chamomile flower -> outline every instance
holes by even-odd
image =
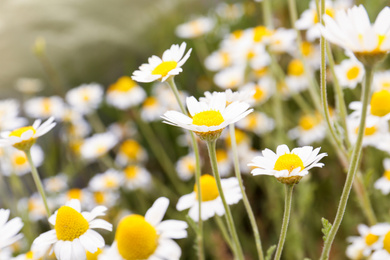
[[[120,196],[118,191],[96,191],[92,193],[93,199],[93,204],[96,205],[101,205],[105,206],[109,208],[113,207],[117,202]]]
[[[365,131],[364,129],[363,147],[370,146],[376,147],[376,148],[380,149],[381,144],[387,135],[389,130],[387,121],[381,120],[377,120],[377,118],[371,115],[368,115],[366,120]],[[355,143],[357,138],[359,127],[360,121],[360,117],[351,117],[350,115],[347,119],[347,126],[351,143]]]
[[[151,187],[152,180],[150,172],[144,167],[143,167],[139,165],[129,165],[123,170],[124,176],[124,187],[125,187],[130,190],[134,190],[139,188],[144,189]]]
[[[186,155],[181,157],[180,157],[176,163],[176,171],[178,174],[180,179],[186,181],[190,180],[195,174],[196,164],[195,157],[194,153],[190,153]]]
[[[316,113],[317,114],[306,114],[301,116],[299,120],[298,126],[292,129],[288,132],[288,136],[292,139],[297,139],[298,145],[302,146],[314,144],[312,143],[317,142],[321,142],[325,138],[326,134],[326,126],[320,114]]]
[[[374,74],[373,83],[373,89],[376,90],[386,90],[390,91],[390,70],[388,70],[386,71],[377,72]]]
[[[242,3],[234,3],[230,4],[222,2],[216,6],[215,10],[218,16],[226,20],[234,22],[241,18],[244,14],[245,13],[244,6]]]
[[[306,61],[311,68],[315,69],[319,69],[320,67],[320,60],[321,54],[319,45],[307,41],[303,41],[301,44],[300,49],[303,56]]]
[[[116,145],[118,141],[116,136],[113,133],[109,132],[104,132],[106,133],[101,133],[95,134],[92,136],[84,140],[83,144],[81,145],[80,152],[82,157],[87,160],[93,160],[98,158],[99,157],[104,155]]]
[[[28,212],[28,216],[31,221],[36,221],[47,218],[47,213],[43,201],[41,197],[38,193],[34,193],[28,198],[24,198],[18,201],[18,208],[23,211]],[[52,205],[53,207],[53,202],[49,197],[47,203],[48,202],[49,207],[50,209]]]
[[[112,225],[106,221],[101,219],[97,219],[97,217],[105,215],[106,207],[102,206],[95,207],[91,212],[81,212],[81,206],[79,200],[70,200],[66,205],[59,208],[49,219],[50,224],[54,225],[54,229],[42,234],[34,240],[33,245],[37,247],[43,247],[48,245],[52,245],[50,253],[54,252],[58,260],[86,259],[86,252],[95,253],[99,248],[103,248],[105,244],[103,237],[93,229],[97,228],[112,231]]]
[[[60,173],[56,175],[45,179],[43,181],[44,187],[47,192],[52,194],[57,193],[59,193],[67,189],[68,187],[67,183],[68,181],[68,176],[64,173]]]
[[[249,103],[254,105],[259,105],[264,103],[272,96],[275,91],[276,86],[275,81],[271,78],[266,76],[261,78],[256,82],[252,82],[245,84],[242,88],[243,91],[250,91],[253,93],[250,100],[246,101]]]
[[[68,91],[65,98],[66,100],[74,109],[82,114],[89,114],[96,110],[102,102],[103,98],[103,89],[101,85],[96,83],[91,83],[89,84],[83,84],[79,86]]]
[[[114,84],[111,84],[107,90],[106,99],[109,104],[119,109],[125,110],[133,106],[136,106],[143,102],[146,96],[144,89],[135,83],[131,78],[127,76],[123,76],[118,79]]]
[[[164,82],[170,77],[178,75],[182,70],[181,66],[186,62],[189,57],[192,49],[191,49],[184,55],[186,47],[186,43],[184,41],[180,46],[176,44],[172,45],[169,49],[164,52],[162,58],[156,57],[158,56],[153,56],[148,59],[148,63],[142,64],[139,68],[139,70],[134,71],[133,74],[132,79],[138,82],[152,82],[158,80]]]
[[[144,162],[147,160],[148,156],[146,150],[134,139],[126,139],[120,146],[115,160],[118,165],[125,166],[130,163],[133,163]]]
[[[221,95],[216,95],[209,103],[198,101],[193,97],[186,98],[187,107],[191,117],[188,116],[176,111],[168,111],[162,117],[165,121],[163,122],[189,130],[194,131],[201,139],[208,140],[214,139],[219,137],[225,127],[240,120],[253,111],[253,109],[248,109],[249,105],[244,102],[234,102],[226,106],[226,95],[222,92]]]
[[[161,101],[157,97],[153,96],[150,96],[145,99],[143,104],[142,107],[141,113],[141,117],[144,121],[149,122],[160,120],[164,106]]]
[[[13,99],[8,99],[4,100],[0,100],[0,131],[6,131],[21,127],[26,124],[27,120],[25,118],[19,117],[18,116],[19,112],[19,108],[20,106],[18,101]]]
[[[291,93],[297,93],[306,90],[308,86],[309,85],[308,80],[305,74],[305,70],[304,65],[302,61],[298,59],[293,59],[288,65],[287,71],[286,84]]]
[[[78,200],[83,206],[84,204],[86,208],[91,209],[93,206],[93,195],[91,191],[89,189],[85,188],[71,188],[64,192],[59,194],[56,201],[58,207],[65,204],[69,201],[74,200]]]
[[[258,135],[262,135],[271,131],[275,128],[275,123],[273,118],[271,118],[264,113],[256,111],[247,116],[241,120],[237,122],[237,127],[246,130],[253,132]]]
[[[384,158],[383,164],[385,172],[384,172],[382,177],[377,180],[374,184],[375,189],[377,189],[381,191],[383,195],[386,195],[390,193],[390,158],[386,158],[385,160]]]
[[[204,62],[206,68],[211,71],[218,71],[227,68],[231,66],[233,61],[231,52],[228,51],[223,49],[222,49],[215,51],[208,56],[206,58]]]
[[[236,143],[238,150],[241,150],[242,147],[246,148],[251,146],[251,140],[247,133],[237,128],[235,128],[235,135]],[[229,134],[225,135],[226,139],[225,140],[227,147],[231,148],[231,136],[232,135]]]
[[[181,253],[181,249],[173,240],[187,237],[187,233],[186,229],[188,226],[186,222],[177,220],[168,220],[162,221],[169,204],[169,200],[164,197],[160,197],[146,213],[145,217],[137,214],[133,214],[125,217],[119,222],[115,236],[115,240],[111,247],[107,252],[104,259],[113,259],[117,260],[134,259],[157,260],[179,260]]]
[[[232,160],[230,157],[228,152],[224,149],[216,149],[216,153],[218,168],[221,177],[225,177],[228,176],[232,169]]]
[[[221,198],[220,198],[215,178],[209,174],[205,174],[200,177],[201,195],[201,216],[202,220],[206,220],[212,217],[216,214],[220,216],[224,215],[225,213],[224,207]],[[181,197],[180,198],[176,206],[177,210],[181,211],[190,208],[188,214],[196,223],[199,219],[199,207],[197,193],[197,185],[194,186],[194,191]],[[237,178],[233,177],[226,179],[221,179],[221,183],[223,191],[224,192],[226,201],[229,205],[236,204],[242,199],[242,194],[240,190]]]
[[[10,213],[10,209],[0,209],[0,234],[1,232],[0,241],[0,251],[14,243],[23,237],[24,236],[18,232],[23,228],[23,223],[21,219],[22,218],[17,217],[13,218],[14,219],[9,220]]]
[[[23,175],[31,171],[30,165],[28,162],[26,154],[22,151],[12,147],[4,147],[4,151],[5,155],[0,158],[1,163],[1,167],[4,175],[8,176],[14,173],[18,175]],[[35,167],[39,167],[42,163],[44,158],[44,154],[41,148],[37,145],[33,145],[31,148],[31,156]]]
[[[214,78],[214,83],[219,87],[225,89],[229,89],[236,88],[240,86],[244,83],[245,72],[245,68],[246,67],[241,64],[240,65],[236,65],[222,70],[215,74],[213,80]]]
[[[24,105],[24,109],[26,113],[29,117],[36,118],[47,119],[45,118],[53,117],[58,120],[62,118],[64,113],[65,107],[64,101],[61,97],[57,96],[52,96],[50,97],[35,97],[28,100],[26,102]]]
[[[199,17],[197,18],[192,20],[178,26],[177,26],[175,31],[176,35],[180,38],[190,39],[199,37],[209,32],[213,29],[215,25],[215,21],[211,18],[207,17]]]
[[[116,190],[120,187],[123,180],[123,176],[120,172],[113,169],[108,169],[106,172],[98,174],[91,178],[89,182],[89,187],[91,191],[111,191]]]
[[[12,146],[20,150],[26,150],[30,149],[33,144],[35,143],[37,138],[45,134],[51,130],[56,124],[53,117],[48,119],[48,120],[41,124],[41,120],[39,119],[34,122],[32,126],[27,126],[16,129],[11,132],[3,133],[3,139],[0,139],[0,146]]]
[[[225,95],[227,104],[230,104],[234,102],[245,102],[249,103],[254,92],[255,91],[251,89],[239,91],[233,91],[230,89],[228,89],[223,92],[215,92],[211,93],[207,90],[204,94],[204,97],[199,97],[199,101],[207,103],[209,103],[218,95]]]
[[[248,166],[256,167],[250,172],[254,175],[271,175],[276,177],[281,182],[287,184],[295,184],[299,182],[303,176],[307,175],[309,170],[316,166],[321,168],[324,164],[318,162],[328,154],[324,153],[319,154],[320,148],[313,149],[311,146],[307,146],[295,148],[290,151],[286,144],[277,146],[276,153],[268,149],[262,150],[262,156],[256,156]]]
[[[291,29],[279,28],[271,35],[269,42],[269,47],[272,52],[277,53],[293,53],[296,49],[296,34],[295,30]]]
[[[374,260],[381,260],[390,259],[390,224],[386,223],[381,223],[381,226],[372,231],[374,235],[379,236],[379,243],[375,246],[373,245],[375,252],[371,255],[371,259]]]
[[[362,82],[365,72],[363,64],[358,61],[357,59],[353,58],[352,59],[348,59],[344,60],[338,65],[335,66],[335,72],[341,86],[348,87],[352,89],[356,87],[357,84]]]

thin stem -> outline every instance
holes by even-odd
[[[222,218],[217,215],[215,215],[214,218],[221,232],[224,239],[227,243],[232,251],[234,252],[235,249],[232,243],[231,238],[228,233],[226,226],[222,219]]]
[[[87,117],[89,121],[90,122],[93,129],[96,133],[101,133],[106,131],[105,128],[105,127],[96,111],[93,111],[87,115]]]
[[[373,67],[365,66],[366,73],[365,78],[365,83],[363,87],[362,96],[362,112],[359,127],[357,139],[352,153],[351,161],[347,175],[346,181],[343,190],[333,225],[327,238],[324,244],[320,260],[325,260],[329,259],[329,255],[331,247],[344,215],[349,196],[353,182],[355,176],[359,166],[359,162],[361,157],[362,144],[365,128],[365,124],[367,113],[368,102],[369,102],[371,84],[373,72]]]
[[[25,153],[31,168],[31,172],[36,186],[41,196],[44,203],[45,208],[47,213],[47,216],[50,217],[51,213],[48,206],[47,200],[43,187],[41,180],[37,171],[36,167],[35,167],[32,159],[30,150],[26,150]]]
[[[222,186],[221,181],[220,175],[218,169],[216,153],[216,140],[212,140],[214,141],[207,141],[207,145],[211,164],[213,173],[215,178],[219,194],[225,210],[225,215],[229,230],[230,233],[233,239],[234,245],[236,249],[236,255],[237,259],[243,260],[244,258],[243,253],[238,237],[234,224],[233,218],[231,212],[231,211],[226,201]]]
[[[246,195],[243,183],[240,169],[239,162],[237,147],[235,133],[235,128],[234,124],[230,124],[229,128],[231,141],[231,147],[233,155],[234,163],[234,168],[236,177],[239,183],[240,188],[243,198],[244,205],[247,212],[254,235],[258,257],[261,260],[265,259],[264,258],[264,253],[263,253],[261,241],[259,232],[254,214],[249,202],[247,195]]]
[[[262,9],[263,17],[264,21],[263,21],[265,26],[269,29],[273,29],[272,13],[272,9],[270,0],[263,0],[262,2],[263,6]]]
[[[292,194],[294,185],[285,184],[285,200],[284,213],[281,231],[277,248],[275,255],[274,260],[279,260],[281,256],[286,236],[290,217],[292,200]]]

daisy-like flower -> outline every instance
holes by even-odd
[[[34,240],[33,245],[37,247],[37,248],[51,245],[50,254],[54,251],[55,254],[58,260],[70,260],[77,259],[81,260],[86,259],[86,252],[95,253],[99,248],[103,248],[105,244],[103,237],[93,229],[97,228],[112,231],[112,225],[106,221],[101,219],[97,219],[97,217],[105,215],[106,207],[102,206],[95,207],[91,212],[81,212],[81,206],[79,200],[72,200],[65,204],[67,205],[61,207],[49,218],[49,222],[54,226],[54,229],[42,234]]]
[[[390,224],[386,223],[382,223],[382,225],[378,228],[372,231],[374,235],[380,236],[379,237],[379,243],[375,244],[376,246],[373,245],[374,251],[371,257],[372,260],[381,260],[390,259]]]
[[[162,104],[161,100],[154,96],[151,96],[146,98],[142,106],[141,115],[141,117],[144,121],[149,122],[156,121],[161,119],[162,111],[164,111],[165,106]]]
[[[26,124],[27,120],[25,118],[19,117],[18,116],[19,112],[19,108],[20,106],[18,101],[13,99],[7,99],[5,100],[1,100],[0,103],[0,131],[6,131],[14,129],[22,126]]]
[[[219,87],[225,89],[229,89],[236,88],[240,86],[244,83],[245,71],[245,64],[240,64],[222,70],[215,74],[213,80],[214,78],[214,83]]]
[[[57,193],[59,193],[67,189],[68,187],[67,183],[68,181],[68,176],[64,173],[60,173],[52,177],[47,178],[43,180],[44,187],[47,192],[52,194]]]
[[[204,62],[206,68],[211,71],[218,71],[226,68],[232,65],[232,56],[230,52],[226,50],[222,49],[220,50],[215,51],[208,56],[206,58]]]
[[[143,102],[146,96],[144,89],[135,83],[131,78],[127,76],[123,76],[117,80],[114,84],[110,85],[107,91],[106,99],[109,104],[119,109],[125,110],[132,106],[136,106]]]
[[[229,155],[228,152],[224,149],[216,149],[216,154],[218,166],[219,174],[220,172],[221,177],[224,177],[228,176],[231,171],[233,165],[232,164],[232,160]]]
[[[4,151],[5,155],[0,158],[1,166],[4,175],[8,176],[14,173],[18,175],[23,175],[30,172],[31,170],[30,166],[28,162],[26,154],[22,151],[11,147],[4,147]],[[44,158],[44,154],[41,148],[37,145],[33,145],[31,148],[31,155],[33,163],[35,167],[39,167],[42,163]]]
[[[274,119],[269,117],[264,113],[256,111],[247,116],[241,120],[237,122],[237,127],[253,132],[258,135],[262,135],[271,131],[275,128],[275,124]]]
[[[385,140],[387,135],[388,135],[389,129],[387,121],[382,120],[378,120],[377,117],[368,114],[364,131],[364,136],[362,145],[363,147],[370,146],[376,147],[377,149],[381,149],[381,145],[383,144],[383,140]],[[360,117],[349,116],[347,119],[347,126],[351,143],[355,143],[357,138],[359,127]]]
[[[53,117],[48,119],[48,120],[41,124],[41,120],[39,119],[34,122],[32,126],[27,126],[16,129],[11,132],[6,132],[2,134],[3,138],[0,141],[0,146],[12,146],[20,150],[25,150],[23,151],[29,150],[34,143],[35,143],[37,138],[45,134],[51,130],[56,124]]]
[[[144,162],[147,160],[148,156],[146,151],[140,144],[140,143],[133,139],[126,139],[120,146],[115,160],[118,165],[125,166],[130,163],[133,163]]]
[[[226,96],[223,92],[216,96],[208,103],[196,100],[193,96],[186,99],[186,101],[188,110],[191,117],[188,116],[176,111],[167,111],[162,117],[165,121],[163,122],[176,126],[193,131],[203,140],[214,140],[219,137],[225,127],[240,120],[253,111],[253,109],[249,109],[249,104],[242,102],[234,102],[228,105],[226,101]]]
[[[0,209],[0,235],[1,233],[0,240],[0,251],[9,246],[23,237],[24,236],[18,232],[23,228],[23,223],[21,219],[22,218],[16,217],[10,220],[8,220],[10,215],[10,210],[8,209]]]
[[[357,59],[353,58],[352,59],[348,59],[344,60],[338,65],[335,66],[335,72],[341,86],[348,87],[352,89],[355,88],[358,83],[362,82],[365,72],[363,64],[358,61]]]
[[[127,189],[134,190],[139,188],[144,189],[151,187],[152,180],[150,172],[144,167],[137,165],[131,165],[126,167],[123,171],[123,172],[125,176],[124,185]]]
[[[301,44],[300,48],[303,56],[304,58],[310,66],[311,68],[315,69],[319,69],[320,67],[320,60],[321,54],[320,50],[319,45],[312,43],[311,43],[307,41],[303,41]]]
[[[216,6],[215,10],[218,16],[226,20],[234,22],[241,18],[244,15],[245,11],[244,5],[241,3],[234,3],[230,4],[222,2]]]
[[[72,89],[68,91],[65,98],[68,103],[77,111],[83,114],[89,114],[96,110],[100,104],[103,99],[103,90],[102,86],[96,83],[89,84],[83,84],[78,87]]]
[[[288,65],[287,71],[286,84],[289,89],[291,93],[297,93],[306,90],[308,86],[309,85],[308,80],[305,74],[305,70],[304,65],[302,61],[298,59],[293,59]]]
[[[384,158],[383,164],[385,172],[384,172],[382,177],[377,180],[374,184],[375,189],[377,189],[381,191],[383,195],[386,195],[390,193],[390,158],[386,158],[385,160]]]
[[[156,57],[158,56],[153,56],[148,59],[148,63],[142,64],[139,68],[139,70],[134,71],[133,74],[132,79],[138,82],[152,82],[158,80],[164,82],[169,78],[173,76],[178,75],[182,70],[181,66],[186,62],[189,57],[192,50],[191,49],[184,55],[186,47],[186,43],[184,41],[180,46],[176,44],[172,45],[169,49],[164,52],[162,58]]]
[[[200,17],[183,24],[181,24],[176,28],[175,32],[178,37],[183,38],[196,38],[201,36],[209,32],[213,29],[215,25],[215,21],[211,18],[207,17]]]
[[[201,195],[201,216],[202,220],[206,220],[212,217],[216,214],[220,216],[224,215],[225,213],[224,207],[220,196],[218,190],[215,178],[209,174],[205,174],[200,177]],[[190,208],[188,215],[195,221],[199,221],[199,207],[197,193],[197,187],[195,184],[193,193],[182,196],[179,200],[176,206],[177,210],[181,211]],[[233,177],[226,179],[221,179],[221,183],[227,204],[231,205],[236,204],[242,199],[242,194],[240,190],[237,178]]]
[[[140,215],[134,214],[124,217],[118,225],[115,236],[115,240],[113,244],[106,254],[104,259],[126,260],[132,259],[155,260],[179,260],[181,253],[181,249],[173,239],[179,239],[187,237],[187,233],[186,229],[188,226],[186,222],[177,220],[168,220],[162,221],[169,204],[169,200],[164,197],[160,197],[146,213],[145,217]]]
[[[390,8],[386,7],[379,13],[374,24],[371,24],[366,10],[362,5],[355,6],[347,10],[341,10],[336,13],[335,19],[327,15],[324,16],[325,26],[320,25],[321,32],[324,37],[331,42],[353,52],[362,63],[371,63],[366,59],[369,57],[376,57],[381,59],[390,49]]]
[[[185,181],[189,180],[193,177],[195,173],[196,165],[195,157],[194,153],[189,153],[191,154],[188,154],[179,158],[179,159],[176,163],[176,171],[178,174],[180,179]]]
[[[291,29],[279,28],[271,35],[269,42],[269,47],[272,52],[277,53],[292,53],[297,50],[296,49],[296,34],[295,30]]]
[[[384,89],[390,91],[390,72],[388,69],[387,71],[377,72],[374,75],[373,84],[373,88],[376,90],[380,90]]]
[[[254,175],[271,175],[276,177],[279,182],[286,184],[295,184],[299,182],[303,176],[307,175],[309,170],[314,167],[321,167],[325,164],[318,162],[328,154],[324,153],[319,154],[320,148],[313,149],[311,146],[307,146],[296,148],[290,151],[287,145],[279,145],[276,150],[276,153],[268,149],[262,150],[262,156],[256,156],[248,166],[256,167],[250,172]]]
[[[24,105],[24,109],[27,115],[34,118],[38,118],[45,119],[53,116],[57,120],[62,118],[64,113],[65,107],[64,101],[61,97],[57,96],[52,96],[50,97],[35,97],[28,100]]]
[[[103,133],[99,133],[92,136],[86,139],[83,143],[80,148],[80,152],[82,157],[87,160],[93,160],[105,154],[116,145],[118,141],[116,136],[112,133],[110,132],[107,132]]]
[[[317,114],[306,114],[301,116],[299,120],[298,126],[292,129],[288,132],[288,136],[292,139],[297,139],[298,144],[302,146],[309,145],[315,142],[321,142],[325,138],[326,134],[326,126],[320,114],[316,113]]]
[[[256,83],[252,82],[248,83],[241,88],[245,91],[250,91],[253,93],[252,97],[247,101],[252,105],[258,105],[262,104],[268,100],[270,96],[274,93],[276,86],[275,82],[272,78],[268,77],[263,77],[256,82]]]
[[[120,186],[123,180],[123,176],[119,171],[112,169],[108,169],[106,172],[98,174],[91,178],[89,182],[89,187],[91,191],[110,191],[117,190]]]

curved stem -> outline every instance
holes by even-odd
[[[235,133],[235,128],[234,124],[230,124],[229,128],[230,134],[231,144],[232,154],[233,152],[234,168],[236,177],[239,183],[240,188],[243,198],[244,205],[248,215],[253,232],[255,240],[258,257],[260,260],[264,260],[264,255],[261,242],[260,235],[257,225],[255,217],[244,188],[240,169],[239,162],[237,147]]]
[[[274,260],[278,260],[280,259],[285,240],[287,232],[288,225],[290,217],[292,200],[292,194],[294,185],[285,184],[285,200],[284,213],[281,231],[277,248],[275,255]]]
[[[359,127],[357,139],[352,153],[351,161],[348,172],[346,180],[341,197],[338,208],[333,225],[327,238],[324,244],[320,260],[325,260],[329,258],[330,250],[336,234],[339,228],[344,215],[351,188],[353,183],[354,178],[358,169],[359,163],[361,156],[362,144],[365,128],[365,123],[367,114],[367,110],[370,94],[371,83],[373,72],[373,67],[365,66],[366,71],[365,82],[362,93],[362,112]]]
[[[25,153],[31,168],[31,172],[36,186],[41,196],[44,203],[45,208],[47,213],[47,216],[50,217],[51,213],[49,209],[46,196],[44,191],[43,186],[38,173],[36,167],[35,167],[32,159],[30,150],[26,150]]]
[[[237,259],[243,260],[244,258],[243,253],[238,237],[234,224],[233,219],[230,208],[229,207],[226,201],[226,200],[221,183],[221,180],[218,169],[216,153],[216,140],[212,140],[214,141],[207,141],[207,145],[211,164],[213,173],[215,178],[219,194],[225,210],[225,215],[227,222],[230,234],[231,234],[233,241],[236,251],[235,249]]]

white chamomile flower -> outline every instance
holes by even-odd
[[[230,52],[226,50],[223,49],[215,51],[208,56],[206,58],[204,62],[206,68],[211,71],[218,71],[226,68],[231,66],[232,64],[232,57],[231,52]]]
[[[371,256],[371,260],[383,260],[390,259],[390,224],[388,223],[381,223],[376,225],[374,225],[378,227],[373,230],[372,231],[373,234],[379,237],[378,241],[379,242],[372,245],[373,249],[375,250]]]
[[[34,118],[38,118],[45,119],[51,117],[53,117],[58,120],[62,118],[64,113],[65,107],[64,101],[61,97],[57,96],[52,96],[50,97],[35,97],[30,99],[26,101],[24,105],[24,109],[27,115]]]
[[[321,58],[320,46],[317,44],[311,43],[307,41],[303,41],[301,44],[300,49],[302,54],[308,65],[313,69],[319,69],[321,64],[320,62]]]
[[[256,156],[248,166],[256,167],[250,172],[254,175],[269,175],[274,176],[281,182],[287,184],[295,184],[299,182],[303,176],[307,175],[309,170],[314,167],[321,167],[325,164],[318,162],[328,154],[324,153],[319,154],[320,148],[313,149],[311,146],[307,146],[295,148],[290,151],[286,144],[277,146],[276,153],[268,149],[262,150],[262,156]]]
[[[354,58],[350,58],[352,59],[347,59],[342,61],[340,64],[335,66],[335,72],[341,86],[348,87],[352,89],[356,87],[357,84],[362,82],[365,72],[363,64],[356,59]]]
[[[64,173],[60,173],[52,177],[47,178],[43,180],[44,187],[47,192],[52,194],[57,193],[59,193],[67,189],[68,187],[67,183],[68,181],[68,176]]]
[[[275,81],[271,78],[266,76],[261,78],[256,82],[252,82],[245,84],[242,88],[243,91],[250,91],[252,94],[251,98],[247,102],[254,106],[262,104],[268,100],[273,94],[275,92],[276,86]]]
[[[302,146],[314,144],[312,143],[317,142],[321,142],[325,138],[326,134],[326,126],[324,123],[324,121],[319,113],[314,114],[306,114],[301,116],[299,120],[298,126],[292,129],[288,132],[288,136],[292,139],[297,139],[298,145]]]
[[[164,111],[165,107],[161,100],[158,98],[154,96],[149,96],[151,97],[147,97],[142,105],[141,116],[141,117],[144,121],[149,122],[160,120],[162,115],[162,111]]]
[[[247,116],[241,120],[237,122],[237,127],[253,132],[258,135],[262,135],[271,131],[275,128],[275,124],[274,119],[266,115],[265,113],[256,111]]]
[[[133,139],[126,139],[120,146],[115,160],[118,165],[125,166],[130,163],[133,163],[144,162],[147,160],[148,156],[146,151],[141,145],[139,142]]]
[[[133,259],[156,260],[179,260],[181,255],[181,249],[173,239],[179,239],[187,237],[187,233],[186,229],[188,226],[186,222],[177,220],[168,220],[162,221],[169,204],[169,200],[164,197],[160,197],[146,213],[145,217],[137,214],[130,215],[123,218],[118,225],[115,236],[115,240],[111,247],[107,252],[104,259],[120,260]]]
[[[22,218],[17,217],[13,218],[14,219],[9,220],[10,213],[10,209],[0,209],[0,235],[1,233],[0,240],[0,251],[14,243],[23,237],[24,236],[18,232],[23,228],[23,223],[21,219]]]
[[[54,229],[42,234],[34,240],[33,245],[37,247],[37,248],[52,245],[50,253],[54,252],[58,260],[73,260],[75,259],[82,260],[86,259],[86,252],[95,253],[99,248],[103,248],[105,244],[103,237],[93,229],[97,228],[112,231],[112,225],[106,221],[101,219],[97,219],[97,217],[104,216],[107,209],[106,207],[102,206],[95,207],[91,212],[81,212],[81,206],[79,200],[70,200],[66,205],[59,208],[49,219],[50,224],[54,225]]]
[[[271,35],[269,42],[269,47],[272,52],[277,53],[289,53],[293,54],[296,49],[296,34],[295,30],[291,29],[279,28]]]
[[[209,140],[218,138],[225,127],[240,120],[253,111],[253,109],[249,109],[249,104],[242,102],[234,102],[228,105],[227,105],[225,93],[220,93],[220,95],[216,95],[210,102],[206,103],[207,102],[197,101],[194,97],[190,97],[186,100],[188,110],[191,117],[188,116],[176,111],[168,111],[162,117],[165,121],[163,122],[189,130],[194,131],[200,138]]]
[[[390,193],[390,158],[386,158],[385,160],[384,158],[383,164],[385,172],[384,172],[382,177],[377,180],[374,184],[375,189],[377,189],[381,191],[383,195],[386,195]]]
[[[68,91],[65,98],[68,103],[77,111],[82,114],[89,114],[96,110],[102,102],[103,98],[103,89],[101,85],[96,83],[91,83],[89,84],[83,84],[79,86]]]
[[[215,178],[209,174],[205,174],[200,177],[201,195],[201,216],[202,220],[206,220],[212,217],[216,214],[220,216],[224,215],[225,213],[224,207],[220,196],[218,190]],[[190,208],[188,215],[195,221],[199,221],[199,207],[197,193],[197,185],[194,186],[194,191],[181,197],[180,198],[176,206],[177,210],[181,211]],[[238,182],[237,178],[233,177],[226,179],[221,179],[221,183],[227,204],[231,205],[236,204],[242,199],[242,194]]]
[[[242,17],[244,15],[245,11],[244,5],[241,3],[234,3],[230,4],[223,2],[221,2],[216,6],[215,11],[218,16],[224,19],[231,21],[236,21]]]
[[[305,69],[304,65],[302,61],[298,59],[294,59],[288,64],[286,80],[285,82],[291,94],[292,93],[297,93],[305,90],[308,88],[309,84],[307,77],[305,73]]]
[[[196,38],[208,33],[209,32],[213,29],[215,25],[215,21],[211,18],[207,17],[199,17],[183,24],[181,24],[177,26],[175,32],[178,37],[187,39],[190,38]]]
[[[186,47],[186,43],[184,41],[180,46],[176,44],[172,45],[169,49],[164,52],[162,58],[154,55],[148,59],[148,63],[145,63],[140,66],[138,70],[134,71],[133,74],[132,79],[138,82],[152,82],[158,80],[164,82],[170,77],[178,75],[182,70],[181,66],[186,62],[189,57],[192,50],[191,48],[184,56]]]
[[[93,160],[99,157],[104,155],[116,145],[118,141],[116,136],[112,133],[110,132],[106,132],[104,133],[99,133],[85,139],[80,149],[80,152],[82,157],[87,160]]]
[[[108,169],[107,171],[103,173],[97,174],[93,177],[91,179],[89,182],[89,187],[91,191],[109,191],[118,190],[123,180],[124,179],[122,174],[118,171],[113,169]]]
[[[374,90],[386,90],[390,91],[390,70],[385,71],[377,72],[374,75],[373,81],[373,85],[372,86]]]
[[[107,90],[106,99],[109,104],[119,109],[125,110],[133,106],[136,106],[143,102],[146,96],[146,93],[143,88],[136,84],[131,78],[127,76],[123,76],[118,79],[114,84],[110,85]]]
[[[128,165],[123,171],[125,177],[124,180],[124,185],[127,189],[132,190],[138,189],[139,188],[143,189],[147,189],[151,187],[152,181],[151,175],[149,171],[146,168],[139,165]]]
[[[30,149],[35,142],[37,138],[45,134],[51,130],[56,124],[53,117],[48,119],[48,120],[41,124],[41,119],[36,119],[32,126],[27,126],[16,129],[11,132],[4,132],[2,135],[3,139],[0,139],[0,146],[12,146],[20,150],[26,150]]]
[[[222,70],[215,74],[213,80],[214,78],[214,83],[219,87],[225,89],[229,89],[236,88],[240,86],[244,83],[245,72],[245,68],[246,67],[241,64],[240,65],[236,65]]]
[[[196,164],[195,157],[194,153],[191,153],[184,156],[180,157],[176,163],[176,171],[178,174],[180,179],[186,181],[190,180],[195,174]]]
[[[232,169],[232,161],[233,161],[228,152],[224,149],[216,149],[216,155],[219,173],[220,173],[221,177],[225,177],[229,175]]]
[[[4,147],[4,155],[0,159],[1,163],[1,167],[4,175],[9,176],[14,173],[18,175],[23,175],[29,173],[31,170],[26,154],[22,151],[12,147]],[[31,148],[31,156],[35,167],[39,167],[42,163],[44,158],[44,154],[41,148],[37,145],[33,145]]]
[[[18,101],[13,99],[7,99],[5,100],[0,100],[0,131],[5,131],[10,130],[21,127],[21,126],[25,125],[27,121],[25,118],[19,117],[18,118],[19,110],[19,106],[20,106]]]

